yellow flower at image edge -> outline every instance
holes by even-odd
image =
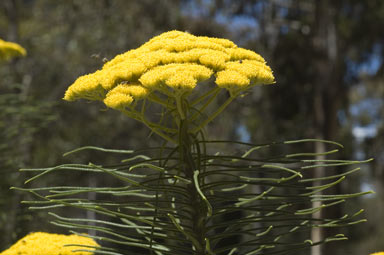
[[[128,107],[136,101],[146,98],[153,92],[159,93],[176,100],[181,95],[188,95],[196,86],[199,82],[210,79],[212,76],[216,77],[216,84],[219,88],[228,90],[233,97],[255,85],[275,83],[271,69],[260,55],[250,50],[240,48],[231,41],[226,39],[197,36],[182,31],[169,31],[153,38],[138,48],[119,55],[105,64],[101,70],[79,77],[66,91],[64,99],[70,101],[80,99],[97,100],[102,101],[109,107],[117,109]],[[131,90],[128,86],[134,86]],[[124,84],[124,88],[119,87]],[[143,90],[138,90],[139,86]]]
[[[376,253],[372,253],[369,255],[384,255],[384,252],[377,252]]]
[[[6,41],[0,39],[0,60],[8,60],[13,57],[16,56],[25,56],[26,54],[26,50],[18,44],[10,42],[6,42]]]
[[[74,250],[95,250],[91,247],[96,247],[100,246],[91,238],[77,235],[69,235],[53,234],[41,232],[36,232],[28,235],[21,239],[13,245],[8,249],[0,253],[0,255],[90,255],[94,252],[88,252],[82,251],[74,252]],[[64,246],[69,245],[71,246]]]

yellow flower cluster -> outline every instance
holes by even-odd
[[[26,50],[18,44],[10,42],[6,42],[6,41],[0,39],[0,60],[7,60],[15,56],[25,56],[26,54]]]
[[[119,109],[124,108],[125,105],[129,105],[133,102],[134,98],[137,100],[146,97],[148,93],[148,89],[142,86],[141,87],[139,83],[135,84],[129,84],[131,85],[124,84],[120,84],[118,85],[108,92],[104,100],[105,105],[107,105],[107,106],[115,109]]]
[[[170,31],[155,37],[140,47],[117,56],[105,64],[102,69],[93,73],[79,77],[66,91],[64,99],[70,101],[82,98],[86,99],[103,101],[109,107],[119,109],[130,106],[134,102],[149,96],[151,92],[156,91],[175,98],[192,91],[199,82],[209,79],[212,75],[216,75],[216,83],[218,87],[229,90],[232,95],[236,95],[254,85],[259,84],[274,84],[274,77],[270,68],[261,56],[252,51],[237,47],[232,41],[225,39],[196,36],[188,33],[177,31]]]
[[[167,94],[167,87],[168,87],[180,92],[192,90],[196,86],[196,82],[208,79],[213,73],[210,69],[204,66],[196,64],[190,63],[174,63],[155,67],[144,74],[143,74],[139,80],[143,86],[149,89],[154,90],[159,90],[163,91]]]
[[[377,252],[376,253],[372,253],[369,255],[384,255],[384,252]]]
[[[77,235],[67,235],[53,234],[41,232],[36,232],[28,235],[21,239],[8,249],[0,253],[0,255],[90,255],[94,253],[82,251],[74,252],[74,250],[80,250],[78,249],[89,250],[93,250],[95,249],[90,247],[97,247],[98,245],[94,240],[90,238]],[[89,248],[87,247],[75,246],[78,245],[90,246]],[[64,246],[66,245],[72,245],[70,246]]]

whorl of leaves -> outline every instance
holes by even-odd
[[[235,255],[268,254],[288,254],[304,248],[326,242],[347,239],[343,234],[328,237],[317,243],[310,241],[309,230],[314,227],[336,227],[350,225],[365,221],[358,216],[362,211],[336,218],[314,218],[313,213],[322,209],[344,203],[346,199],[369,193],[343,194],[328,194],[324,191],[340,183],[350,174],[360,169],[353,165],[366,162],[329,159],[316,160],[319,154],[298,152],[299,144],[321,142],[333,147],[343,147],[337,143],[308,139],[303,140],[257,145],[244,143],[221,141],[205,141],[195,144],[188,160],[193,164],[194,171],[187,175],[180,160],[180,148],[154,148],[143,151],[112,150],[93,147],[84,147],[69,153],[77,153],[87,150],[94,150],[100,153],[115,153],[128,157],[117,165],[79,164],[66,164],[48,168],[22,170],[37,173],[28,183],[49,173],[79,171],[101,178],[116,178],[120,185],[112,187],[94,187],[54,184],[50,187],[40,188],[15,188],[34,194],[39,200],[23,202],[31,204],[31,209],[48,209],[53,217],[53,223],[79,233],[89,230],[95,231],[94,239],[101,241],[102,246],[95,254],[154,254],[158,255],[217,254]],[[96,219],[72,218],[54,213],[54,210],[61,207],[71,207],[96,213]],[[313,178],[313,170],[322,166],[326,171],[338,169],[341,174],[329,175],[318,179]],[[209,152],[224,144],[239,152],[237,156]],[[323,156],[336,153],[339,149],[334,148],[320,155]],[[312,207],[314,201],[322,202],[319,207]],[[90,200],[87,194],[94,193],[95,199]],[[290,150],[290,154],[281,152]]]

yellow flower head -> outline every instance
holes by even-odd
[[[384,252],[377,252],[376,253],[372,253],[369,255],[384,255]]]
[[[146,97],[149,92],[147,91],[149,90],[144,87],[137,84],[120,84],[118,85],[108,92],[104,100],[105,105],[112,108],[117,109],[123,109],[128,106],[133,102],[134,98],[136,99],[140,99]]]
[[[8,60],[13,57],[16,56],[25,56],[26,54],[26,50],[18,44],[10,42],[7,42],[0,39],[0,60]]]
[[[135,101],[148,97],[153,92],[158,92],[171,97],[177,97],[190,93],[199,82],[206,80],[215,75],[217,87],[230,90],[231,95],[236,95],[240,92],[244,91],[257,84],[274,84],[274,78],[271,70],[260,55],[252,51],[237,47],[232,41],[224,39],[196,36],[185,32],[175,31],[169,31],[153,38],[138,48],[119,55],[104,65],[102,69],[94,73],[79,77],[68,89],[65,94],[64,99],[70,101],[82,98],[86,99],[103,101],[110,108],[121,109],[134,105]]]
[[[149,89],[156,90],[167,90],[167,88],[172,88],[175,92],[176,90],[187,91],[192,90],[196,85],[198,81],[206,80],[211,76],[213,72],[208,68],[204,66],[192,63],[184,63],[180,64],[169,64],[156,67],[143,74],[139,80],[143,86]]]
[[[28,235],[21,239],[8,249],[0,253],[0,255],[90,255],[94,253],[82,251],[74,252],[74,250],[95,250],[91,247],[95,247],[99,246],[93,239],[86,237],[75,235],[67,235],[53,234],[41,232],[36,232]],[[82,246],[88,246],[86,247],[80,247]],[[71,246],[64,246],[69,245]]]

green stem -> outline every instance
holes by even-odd
[[[151,131],[157,134],[166,140],[174,144],[177,144],[176,140],[173,139],[165,134],[157,128],[151,125],[151,123],[146,120],[144,116],[141,116],[141,122],[145,124],[147,127],[151,129]]]
[[[204,201],[205,196],[199,188],[198,179],[199,168],[196,163],[196,159],[193,154],[193,145],[199,146],[188,130],[188,120],[181,120],[180,124],[179,139],[180,158],[180,162],[186,178],[191,182],[186,185],[189,196],[189,203],[191,216],[191,220],[189,223],[191,226],[193,239],[198,242],[198,245],[194,244],[195,251],[195,255],[206,255],[206,223],[210,214],[207,205],[208,201]]]
[[[198,116],[202,114],[205,110],[213,101],[215,99],[217,95],[220,91],[220,90],[218,87],[217,89],[212,92],[214,92],[212,97],[208,100],[204,104],[197,113],[194,114],[190,119],[191,122],[193,122]],[[193,103],[192,104],[193,106]]]
[[[170,129],[154,123],[147,121],[144,115],[145,108],[145,104],[143,104],[141,113],[132,109],[129,111],[122,109],[121,111],[126,115],[129,117],[141,122],[147,126],[151,131],[157,134],[163,138],[167,141],[173,143],[173,144],[177,144],[176,140],[173,139],[167,135],[163,133],[160,129],[167,132],[176,132],[176,130],[174,129]]]
[[[163,100],[157,96],[152,93],[152,94],[147,97],[147,99],[155,103],[157,103],[163,106],[168,109],[172,109],[174,107],[170,105],[167,101]]]
[[[161,129],[167,132],[173,133],[177,131],[174,129],[167,128],[157,124],[147,121],[144,115],[143,114],[133,110],[129,111],[125,110],[121,110],[124,114],[131,118],[141,122],[151,129],[151,131],[157,134],[166,140],[172,143],[177,144],[177,142],[173,139],[165,134],[161,131],[158,129]]]
[[[182,95],[176,95],[175,100],[176,98],[176,106],[181,120],[185,120],[185,115],[182,103]]]
[[[235,97],[236,96],[231,96],[211,115],[197,127],[191,130],[193,131],[190,132],[195,133],[196,133],[206,126],[206,125],[218,116],[233,100]]]
[[[204,94],[200,97],[192,101],[191,104],[192,106],[197,104],[199,103],[212,94],[213,94],[217,95],[220,90],[220,88],[219,87],[215,87],[215,88]]]

